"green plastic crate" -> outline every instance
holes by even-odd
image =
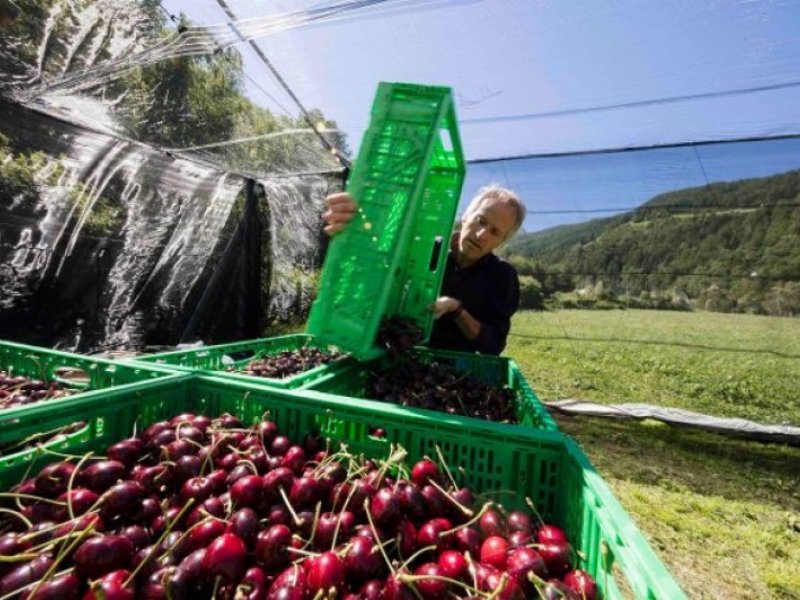
[[[488,385],[495,387],[507,386],[516,392],[516,415],[518,424],[551,431],[558,431],[558,427],[548,411],[540,401],[515,362],[509,358],[505,357],[420,348],[415,348],[413,352],[414,357],[424,363],[438,362],[475,376]],[[371,371],[380,371],[391,367],[391,362],[386,358],[381,358],[366,363],[354,365],[345,370],[330,377],[311,383],[308,388],[343,397],[365,399],[367,379]],[[419,408],[406,408],[402,410],[429,412],[428,410]]]
[[[277,337],[244,341],[137,357],[130,362],[152,363],[188,372],[204,372],[210,375],[217,375],[257,385],[290,389],[301,388],[345,369],[354,363],[352,359],[346,357],[282,379],[261,377],[228,371],[229,368],[240,369],[248,365],[251,360],[264,356],[272,356],[285,351],[292,351],[307,347],[329,350],[335,349],[307,334],[292,334]]]
[[[383,351],[375,342],[382,320],[397,316],[412,321],[423,331],[423,341],[428,339],[434,319],[427,308],[438,296],[465,171],[463,156],[450,88],[381,82],[372,109],[372,117],[346,188],[358,202],[358,212],[346,228],[331,240],[323,267],[318,294],[310,314],[307,331],[354,354],[361,361],[381,355]]]
[[[562,526],[581,555],[580,566],[594,575],[606,599],[614,600],[625,597],[622,590],[630,591],[635,598],[680,600],[686,597],[651,549],[646,540],[575,442],[557,433],[469,420],[440,413],[412,413],[389,404],[367,401],[353,403],[314,391],[295,391],[249,387],[241,382],[196,374],[190,379],[156,384],[138,392],[136,401],[118,396],[101,402],[85,400],[59,406],[58,411],[37,410],[26,416],[26,427],[45,429],[82,418],[96,424],[85,437],[64,443],[58,451],[79,454],[90,450],[99,451],[151,423],[189,410],[214,416],[227,411],[253,424],[267,411],[284,433],[297,440],[309,430],[316,430],[336,441],[346,442],[352,452],[378,458],[387,456],[390,444],[400,444],[409,452],[409,463],[426,456],[437,457],[437,445],[452,471],[477,493],[497,497],[507,508],[524,508],[524,497],[532,498],[542,516]],[[0,470],[0,488],[6,489],[20,481],[29,469],[53,461],[41,454]],[[369,432],[378,424],[386,430],[386,438],[370,437]]]
[[[77,392],[64,398],[39,402],[18,407],[0,410],[0,446],[23,440],[33,434],[51,431],[84,419],[78,418],[71,421],[63,421],[59,416],[64,407],[84,400],[101,402],[110,397],[127,397],[143,387],[161,382],[174,380],[177,376],[174,372],[152,365],[138,365],[121,363],[0,340],[0,368],[15,374],[48,381],[59,380]],[[25,414],[45,412],[56,416],[50,428],[25,427]],[[4,452],[0,458],[0,471],[28,452]],[[86,433],[82,430],[66,436],[77,439]],[[67,378],[63,377],[65,372],[71,372],[74,376]]]
[[[110,388],[121,388],[128,389],[132,386],[150,380],[175,376],[173,371],[153,365],[143,365],[119,363],[113,361],[4,341],[0,341],[0,368],[13,375],[21,375],[46,381],[58,381],[84,396],[92,398],[102,396]],[[16,417],[39,405],[51,407],[74,400],[79,395],[76,393],[64,398],[48,400],[20,407],[0,409],[0,445],[4,442],[7,435],[13,435],[10,426]]]

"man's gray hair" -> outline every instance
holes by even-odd
[[[521,227],[526,217],[526,208],[516,193],[511,190],[492,183],[491,185],[480,188],[477,193],[470,202],[464,214],[464,219],[479,209],[483,202],[488,199],[494,199],[510,205],[514,207],[516,214],[516,218],[514,226],[507,234],[505,240],[510,239]]]

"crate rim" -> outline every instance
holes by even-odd
[[[197,352],[222,350],[234,345],[252,345],[269,341],[274,341],[285,340],[293,338],[307,338],[314,341],[317,338],[313,334],[304,332],[297,333],[280,335],[281,336],[253,338],[246,340],[233,341],[224,343],[200,346],[195,348],[189,348],[178,350],[141,355],[125,358],[122,362],[142,362],[148,364],[157,364],[163,367],[162,363],[149,363],[153,360]],[[324,343],[329,346],[335,346],[335,344]]]
[[[72,396],[32,403],[24,406],[0,410],[0,426],[10,426],[14,420],[25,417],[30,417],[68,405],[73,406],[92,405],[101,397],[105,395],[110,391],[119,392],[126,392],[138,390],[147,390],[167,383],[178,382],[184,379],[191,378],[191,374],[172,371],[167,371],[160,377],[148,379],[137,382],[116,385],[105,388],[81,392]]]
[[[172,375],[173,371],[160,365],[146,363],[142,364],[130,365],[129,363],[134,361],[125,359],[121,360],[71,352],[5,340],[0,340],[0,349],[7,347],[24,351],[44,353],[66,360],[76,360],[96,362],[106,366],[118,368],[121,366],[124,368],[140,368],[147,369],[162,375]]]
[[[433,424],[440,423],[484,431],[499,435],[514,435],[514,427],[524,431],[530,430],[543,435],[547,441],[558,440],[565,437],[563,433],[522,425],[485,421],[469,417],[445,413],[426,409],[403,407],[395,404],[373,400],[348,397],[310,389],[302,389],[286,390],[278,388],[257,387],[258,390],[275,391],[286,397],[290,397],[298,394],[307,399],[312,400],[327,410],[333,411],[338,407],[348,403],[380,413],[389,413],[388,417],[395,415],[407,418],[411,415],[418,423]],[[210,381],[235,387],[242,390],[243,394],[254,387],[248,383],[200,372],[193,373],[201,381]]]

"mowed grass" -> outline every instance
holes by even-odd
[[[800,599],[800,448],[742,441],[711,434],[666,426],[657,422],[613,421],[604,419],[556,417],[562,430],[577,439],[672,573],[692,598],[725,599],[765,598]],[[607,403],[640,402],[683,408],[714,415],[747,418],[766,423],[800,424],[800,320],[741,315],[647,311],[562,311],[541,313],[523,312],[516,315],[506,353],[517,361],[543,401],[571,398]]]

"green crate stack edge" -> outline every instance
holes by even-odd
[[[322,342],[307,334],[291,334],[270,338],[258,339],[155,354],[136,357],[128,362],[139,363],[149,363],[186,372],[197,371],[242,381],[254,385],[289,389],[302,388],[318,380],[326,378],[345,369],[354,362],[351,358],[345,358],[281,379],[251,376],[224,370],[230,366],[241,368],[258,356],[274,356],[281,352],[298,350],[303,347],[310,347],[322,350],[332,350],[331,346]],[[244,359],[236,355],[247,355]]]
[[[191,374],[169,381],[155,382],[147,388],[129,391],[127,397],[119,394],[105,399],[80,399],[70,404],[60,404],[56,410],[36,409],[24,416],[26,428],[50,428],[82,418],[93,424],[90,435],[62,442],[57,451],[79,455],[91,450],[101,452],[113,443],[158,420],[189,411],[213,416],[228,411],[252,425],[267,412],[284,433],[295,439],[313,429],[336,441],[345,441],[352,452],[374,457],[387,457],[390,443],[406,447],[410,464],[424,456],[437,457],[437,446],[452,471],[477,493],[500,490],[514,491],[497,496],[507,508],[524,508],[524,497],[531,497],[545,518],[563,526],[581,556],[580,565],[595,577],[605,599],[616,600],[627,596],[626,589],[642,600],[682,600],[684,594],[577,444],[559,433],[489,423],[437,413],[412,413],[384,403],[364,401],[357,404],[315,391],[254,388],[240,382],[205,375]],[[59,458],[32,451],[31,460],[19,461],[0,470],[0,488],[7,489],[23,479],[29,473]],[[386,438],[370,437],[369,432],[378,424],[386,430]]]
[[[477,377],[486,384],[494,386],[507,386],[516,392],[516,415],[519,425],[527,426],[550,431],[558,431],[558,426],[548,411],[541,402],[516,363],[508,357],[475,354],[415,347],[413,356],[424,363],[441,362],[459,371],[467,372]],[[331,376],[310,383],[307,388],[357,401],[364,399],[367,376],[372,369],[380,370],[388,364],[385,360],[377,359],[368,363],[354,364]],[[442,414],[425,409],[414,409],[398,407],[402,410],[419,411],[425,413]]]
[[[394,83],[380,83],[373,106],[371,122],[364,136],[347,188],[358,202],[358,212],[348,226],[331,240],[323,267],[317,298],[312,307],[306,331],[351,352],[361,361],[381,355],[383,349],[375,344],[382,319],[397,316],[410,319],[422,329],[425,341],[429,336],[434,319],[426,307],[438,296],[465,170],[451,90],[447,88]]]
[[[55,410],[60,406],[82,399],[104,399],[118,394],[124,397],[132,389],[148,386],[160,380],[173,379],[177,376],[173,371],[153,365],[133,365],[0,340],[0,368],[14,375],[24,375],[32,378],[50,381],[59,380],[76,389],[84,386],[62,378],[57,373],[63,369],[79,371],[88,377],[86,390],[64,398],[43,401],[19,407],[0,410],[0,445],[25,439],[29,435],[48,431],[25,426],[24,415],[44,409]],[[17,456],[28,454],[24,452],[0,454],[0,470]],[[68,435],[77,438],[85,434],[84,429]]]

